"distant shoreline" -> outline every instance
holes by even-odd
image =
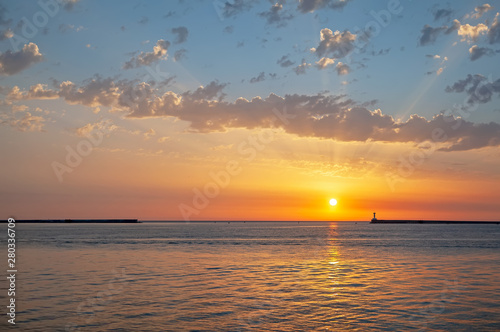
[[[442,220],[375,220],[370,222],[370,223],[375,224],[500,224],[500,221],[464,221]]]
[[[38,219],[34,219],[30,220],[16,220],[15,223],[142,223],[137,219],[44,219],[46,220]],[[2,222],[7,222],[7,220],[2,220]]]

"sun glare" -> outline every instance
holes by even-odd
[[[332,206],[336,206],[337,204],[337,200],[333,198],[331,200],[330,198],[329,204]]]

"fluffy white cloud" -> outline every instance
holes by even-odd
[[[468,25],[470,24],[460,25],[460,26],[458,30],[458,35],[462,37],[462,41],[476,41],[480,35],[484,34],[488,32],[488,27],[484,24],[481,23],[475,26]]]
[[[318,69],[324,69],[329,66],[334,64],[335,60],[327,57],[323,57],[318,61],[317,60],[316,65]]]

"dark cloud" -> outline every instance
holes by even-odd
[[[485,55],[490,56],[494,55],[495,53],[495,51],[493,49],[484,47],[478,47],[476,44],[469,49],[470,56],[470,60],[473,61],[474,61],[480,58]]]
[[[331,29],[323,28],[320,33],[320,44],[314,49],[314,53],[320,58],[329,55],[334,58],[341,58],[347,55],[352,52],[355,48],[355,44],[357,36],[356,34],[353,34],[347,30],[340,32],[336,30],[334,34]]]
[[[71,11],[74,7],[80,0],[61,0],[58,2],[62,3],[64,9],[68,11]]]
[[[254,0],[215,0],[213,3],[215,9],[221,19],[228,18],[235,16],[241,12],[247,11],[252,8],[256,1]]]
[[[38,46],[34,43],[25,44],[21,51],[13,52],[10,50],[0,54],[0,75],[12,75],[17,73],[27,68],[33,64],[40,62],[43,58],[42,54],[39,51]]]
[[[489,29],[487,34],[488,40],[490,44],[499,43],[500,43],[500,29],[499,14],[497,13],[492,24]]]
[[[174,54],[174,61],[176,61],[176,62],[186,58],[187,50],[183,48],[184,49],[177,50]]]
[[[457,81],[451,86],[446,87],[445,91],[449,93],[452,92],[461,93],[465,92],[468,96],[467,103],[472,105],[478,103],[486,103],[491,101],[492,96],[500,94],[500,78],[492,82],[485,77],[481,75],[477,74],[473,75],[469,74],[465,79]]]
[[[294,61],[293,63],[288,57],[288,55],[284,55],[284,56],[277,60],[277,64],[281,65],[280,66],[285,68],[290,66],[294,65]]]
[[[421,32],[421,36],[419,40],[419,45],[424,46],[429,44],[433,44],[441,33],[449,34],[460,29],[461,25],[459,21],[455,19],[450,26],[433,27],[426,25],[422,28]]]
[[[226,26],[223,30],[223,32],[231,34],[231,32],[232,34],[234,30],[234,26],[230,25],[231,26]]]
[[[311,65],[304,60],[306,59],[303,59],[301,64],[294,68],[293,69],[294,72],[298,75],[302,75],[306,73],[306,69],[310,67]]]
[[[335,68],[339,76],[346,75],[350,72],[350,67],[348,65],[341,62],[338,62]]]
[[[440,27],[434,28],[428,25],[425,25],[421,31],[422,34],[419,40],[419,45],[423,46],[434,43],[440,33],[446,31],[447,27]]]
[[[137,22],[140,24],[144,25],[148,23],[149,22],[149,18],[147,17],[143,17]]]
[[[433,13],[434,17],[434,21],[436,21],[442,18],[447,18],[448,20],[451,16],[453,12],[451,9],[435,9]]]
[[[138,55],[133,57],[128,61],[124,64],[123,68],[126,69],[136,68],[142,66],[147,66],[158,61],[162,59],[166,59],[169,46],[170,46],[170,42],[161,39],[157,41],[157,44],[153,48],[153,52],[142,52]]]
[[[436,115],[430,120],[413,114],[407,121],[398,121],[379,110],[370,110],[364,105],[358,105],[344,95],[335,96],[324,93],[313,95],[294,94],[281,97],[272,93],[265,98],[255,97],[250,100],[239,98],[233,102],[225,101],[223,90],[227,84],[214,81],[193,91],[188,91],[180,94],[170,91],[160,94],[147,83],[136,83],[129,81],[114,82],[110,79],[102,79],[97,77],[79,87],[70,82],[63,82],[54,90],[48,90],[39,84],[28,91],[21,91],[16,86],[7,97],[11,100],[38,99],[58,96],[68,102],[91,106],[107,106],[126,112],[128,118],[173,117],[190,123],[191,130],[199,132],[218,132],[233,128],[280,128],[287,133],[303,137],[313,137],[348,142],[355,141],[362,142],[369,141],[388,142],[419,143],[426,141],[442,141],[441,151],[460,151],[500,145],[500,124],[492,122],[487,124],[478,124],[443,114]],[[477,81],[481,82],[485,80],[481,75],[469,76],[465,82],[458,82],[449,90],[468,91],[470,85]],[[492,84],[500,92],[500,80]]]
[[[298,8],[297,8],[300,12],[304,13],[308,13],[313,12],[319,9],[326,8],[334,9],[339,10],[344,8],[351,0],[299,0]]]
[[[182,43],[186,41],[188,36],[188,30],[186,27],[182,26],[179,27],[175,28],[174,28],[171,30],[173,34],[176,34],[176,39],[175,37],[174,43],[177,44]]]
[[[293,15],[289,14],[285,14],[283,11],[283,5],[279,3],[275,3],[277,4],[272,5],[269,11],[259,13],[259,17],[260,16],[266,19],[268,25],[275,25],[279,27],[287,26],[286,25],[288,20],[292,19]]]
[[[262,71],[259,75],[250,79],[250,83],[255,83],[260,82],[265,80],[265,73],[263,72]]]

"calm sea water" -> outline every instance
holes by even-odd
[[[16,329],[22,331],[301,331],[500,331],[500,225],[374,225],[366,223],[217,223],[179,223],[105,224],[20,224],[16,225],[18,242],[17,309]],[[1,298],[6,301],[7,283],[1,282]],[[5,329],[8,320],[4,314],[0,329]],[[3,235],[1,245],[6,253],[6,241]]]

